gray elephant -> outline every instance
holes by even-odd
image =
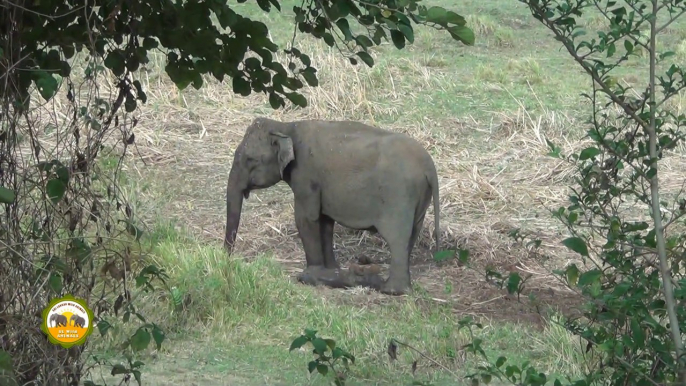
[[[63,315],[55,313],[54,313],[50,316],[49,321],[50,323],[54,323],[53,325],[54,327],[67,326],[67,317]]]
[[[70,318],[69,322],[71,326],[73,321],[73,326],[76,327],[84,328],[85,320],[84,318],[76,314],[73,314]]]
[[[380,233],[389,245],[391,258],[388,280],[371,280],[368,285],[386,294],[397,295],[408,293],[411,288],[409,257],[423,226],[426,211],[433,199],[436,246],[439,234],[439,196],[437,172],[432,158],[420,143],[409,136],[350,121],[308,121],[282,122],[258,117],[250,125],[235,152],[227,186],[227,213],[224,246],[231,254],[239,225],[243,199],[247,199],[252,190],[268,188],[283,180],[288,184],[293,192],[295,221],[304,250],[307,268],[298,278],[302,283],[315,284],[316,276],[328,270],[338,272],[339,266],[335,259],[333,248],[333,231],[335,222],[349,228]],[[344,285],[327,281],[331,287],[344,287]]]

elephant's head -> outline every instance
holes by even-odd
[[[290,124],[257,117],[247,129],[243,139],[236,149],[227,184],[227,208],[226,229],[224,245],[228,252],[232,251],[239,225],[243,198],[248,198],[251,190],[269,188],[282,180],[284,171],[290,162],[294,160],[293,142],[290,136]]]

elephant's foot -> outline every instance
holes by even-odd
[[[389,279],[384,282],[379,290],[382,293],[387,295],[398,296],[409,294],[412,291],[410,279],[397,279],[389,277]]]
[[[361,275],[352,270],[332,269],[320,266],[310,266],[297,276],[297,280],[301,283],[314,286],[321,285],[327,286],[331,288],[348,288],[358,286],[367,287],[378,290],[382,287],[383,281],[377,273],[366,272]]]

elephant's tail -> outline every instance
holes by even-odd
[[[431,175],[427,175],[427,178],[432,190],[432,198],[434,209],[434,235],[436,244],[434,253],[439,251],[439,235],[440,231],[439,220],[439,207],[440,209],[439,200],[439,190],[438,177],[434,166],[434,171]]]

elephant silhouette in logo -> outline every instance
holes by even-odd
[[[67,317],[63,315],[55,313],[54,313],[49,317],[49,322],[53,323],[54,321],[54,327],[65,326],[67,326]]]
[[[71,326],[72,322],[73,322],[73,326],[76,327],[84,328],[85,320],[84,318],[76,314],[73,314],[70,318],[69,322]]]

